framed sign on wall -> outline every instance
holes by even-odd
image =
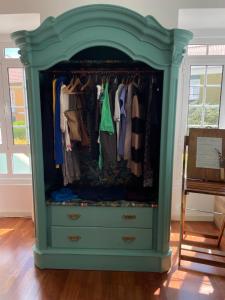
[[[187,178],[192,179],[199,179],[205,181],[225,181],[224,171],[225,163],[225,130],[221,129],[207,129],[191,128],[189,133],[188,148]]]

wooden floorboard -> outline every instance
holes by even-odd
[[[68,270],[40,270],[34,267],[33,261],[32,246],[34,242],[34,233],[33,224],[30,219],[18,218],[2,218],[0,221],[0,300],[113,300],[149,300],[151,299],[174,300],[178,299],[183,300],[201,300],[205,299],[212,300],[225,300],[225,269],[183,261],[180,268],[177,267],[177,248],[179,236],[179,224],[176,222],[172,223],[171,244],[173,251],[172,261],[173,265],[169,273],[160,274],[156,273],[132,272],[92,271]],[[214,225],[204,222],[190,222],[188,225],[190,230],[200,230],[204,229],[208,232],[216,231]],[[225,243],[223,238],[221,250],[225,250]],[[197,237],[193,237],[196,241],[205,239]]]

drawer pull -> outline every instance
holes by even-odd
[[[124,236],[122,237],[123,241],[128,243],[132,242],[136,240],[136,237],[132,236]]]
[[[77,235],[78,236],[68,236],[68,239],[71,241],[78,241],[82,238],[81,237]]]
[[[68,214],[68,216],[71,220],[75,220],[79,219],[81,215],[80,214],[72,213],[73,214]]]
[[[124,214],[122,217],[123,219],[130,220],[136,219],[136,215],[130,214]]]

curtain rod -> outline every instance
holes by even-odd
[[[71,70],[54,70],[48,71],[46,72],[57,73],[65,73],[80,74],[86,74],[107,73],[127,73],[147,73],[151,74],[152,73],[156,73],[160,71],[144,70],[137,70],[131,69],[133,70],[127,69],[120,69],[116,70],[108,69],[92,69],[90,70],[75,70],[77,71]]]

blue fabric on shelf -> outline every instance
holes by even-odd
[[[83,200],[103,201],[109,201],[124,200],[125,198],[125,191],[123,188],[119,187],[107,187],[97,186],[95,187],[78,187],[74,189],[75,193]]]
[[[78,195],[73,192],[70,188],[62,188],[60,189],[55,191],[51,193],[51,199],[56,202],[60,202],[69,201],[73,200],[80,199]]]

